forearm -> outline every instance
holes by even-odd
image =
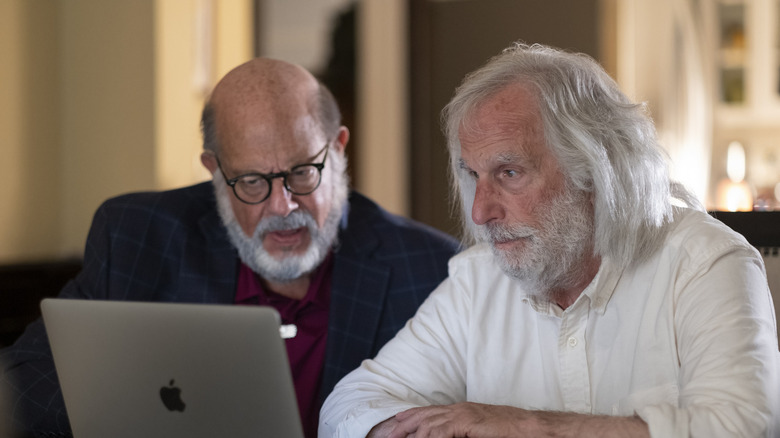
[[[547,411],[532,411],[514,407],[471,403],[460,403],[452,405],[444,405],[410,409],[400,413],[376,425],[366,436],[372,438],[403,438],[413,434],[416,438],[435,436],[454,437],[467,436],[473,438],[502,437],[509,438],[538,437],[575,438],[601,437],[642,438],[649,437],[649,429],[643,420],[636,416],[628,417],[603,416]]]
[[[536,415],[541,437],[569,437],[588,438],[592,437],[607,438],[641,438],[650,437],[648,426],[639,416],[622,417],[599,415],[591,415],[543,411],[537,411]]]
[[[396,417],[391,417],[373,427],[366,436],[366,438],[385,438],[389,437],[391,433],[396,426],[399,422],[394,418]]]

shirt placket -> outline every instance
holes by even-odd
[[[558,342],[561,383],[564,406],[564,410],[583,413],[591,413],[591,403],[589,370],[587,357],[585,332],[589,314],[589,298],[584,296],[563,313]]]

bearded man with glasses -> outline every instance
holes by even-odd
[[[274,306],[290,331],[287,348],[306,437],[316,437],[320,405],[338,380],[380,349],[402,326],[432,290],[447,276],[447,261],[460,245],[451,237],[416,222],[390,214],[365,197],[349,189],[345,153],[350,131],[341,124],[341,114],[331,93],[302,67],[275,60],[254,59],[230,71],[217,85],[203,111],[201,125],[205,146],[200,160],[213,176],[212,182],[165,192],[128,194],[108,201],[97,210],[86,246],[83,271],[63,289],[60,296],[115,300],[221,303]],[[14,423],[24,434],[69,437],[70,430],[42,322],[34,322],[16,343],[1,353],[15,406]]]

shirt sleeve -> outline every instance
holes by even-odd
[[[419,308],[417,313],[396,336],[381,349],[375,359],[364,361],[361,366],[343,378],[326,400],[321,411],[319,437],[364,437],[377,424],[400,412],[413,407],[454,403],[465,399],[465,360],[469,299],[464,290],[452,277],[452,268],[451,277],[445,280]]]
[[[682,263],[675,286],[674,322],[676,333],[680,392],[678,405],[649,405],[636,412],[648,425],[652,437],[742,437],[775,436],[780,430],[775,430],[772,423],[777,421],[777,399],[780,389],[778,382],[778,345],[774,310],[761,258],[752,248],[739,248],[717,254],[708,259]]]

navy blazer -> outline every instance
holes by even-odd
[[[211,182],[169,191],[128,194],[108,200],[97,210],[87,240],[82,271],[62,289],[61,297],[118,300],[212,303],[233,303],[240,260],[219,218]],[[321,402],[344,375],[358,366],[363,359],[374,357],[382,345],[396,334],[427,296],[447,276],[447,261],[459,248],[458,242],[450,236],[414,221],[390,214],[362,195],[351,192],[347,212],[342,219],[338,245],[335,249],[326,355],[320,392]],[[0,353],[0,361],[5,367],[12,400],[14,421],[24,432],[42,436],[68,436],[70,430],[44,327],[40,319],[28,327],[17,342]]]

